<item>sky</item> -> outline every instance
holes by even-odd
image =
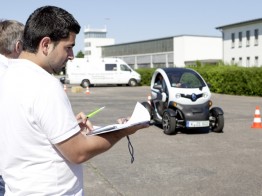
[[[84,48],[84,29],[87,27],[98,29],[107,28],[107,37],[114,38],[116,44],[133,42],[187,34],[188,35],[197,35],[218,36],[222,35],[220,31],[216,29],[216,27],[258,18],[262,18],[262,14],[261,10],[262,4],[262,0],[251,0],[247,1],[231,0],[22,0],[0,0],[1,4],[0,19],[10,19],[17,20],[25,24],[27,19],[32,12],[39,7],[47,5],[52,5],[60,7],[68,11],[74,16],[81,26],[81,30],[76,39],[76,44],[74,48],[75,55]]]

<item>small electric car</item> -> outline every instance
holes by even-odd
[[[151,80],[151,99],[142,103],[147,109],[151,116],[151,120],[158,124],[162,125],[164,133],[169,135],[177,133],[179,129],[187,129],[206,128],[215,132],[223,132],[224,122],[223,110],[217,106],[212,108],[211,94],[209,87],[202,77],[197,72],[192,69],[184,68],[157,68],[154,73]]]

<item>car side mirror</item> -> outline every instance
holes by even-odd
[[[166,102],[167,98],[167,94],[163,92],[161,93],[162,97],[162,102]]]
[[[162,85],[161,84],[157,84],[153,86],[153,88],[161,91],[162,89]]]

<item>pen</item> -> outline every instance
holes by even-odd
[[[97,114],[98,112],[102,111],[105,107],[106,106],[102,107],[90,113],[85,117],[90,118]]]

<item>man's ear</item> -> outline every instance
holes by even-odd
[[[21,40],[17,41],[15,47],[15,51],[18,55],[22,52],[23,46],[21,41],[19,41]]]
[[[51,39],[49,37],[45,37],[41,40],[40,44],[40,48],[39,48],[43,53],[44,55],[48,55],[50,49],[51,49],[50,45],[51,47]]]

